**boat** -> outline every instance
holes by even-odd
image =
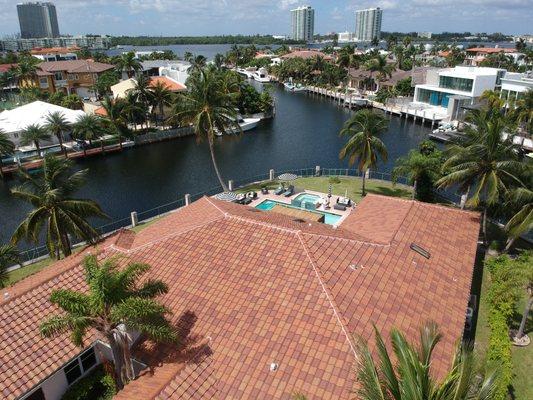
[[[240,129],[235,128],[229,129],[225,132],[228,134],[235,134],[253,129],[257,126],[261,118],[243,118],[239,117],[237,121],[238,125],[239,125]],[[214,132],[216,136],[221,136],[224,134],[218,130]]]
[[[351,97],[347,98],[346,99],[344,103],[346,107],[357,106],[362,107],[367,105],[368,104],[368,100],[366,98],[360,97]]]
[[[289,78],[289,81],[283,84],[286,90],[297,92],[298,91],[302,91],[306,90],[306,87],[300,84],[301,83],[294,84],[292,78]]]
[[[267,83],[271,81],[271,77],[268,74],[267,70],[264,68],[260,68],[256,71],[254,71],[252,75],[253,79],[261,83]]]

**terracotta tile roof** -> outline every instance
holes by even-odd
[[[0,74],[1,74],[5,73],[18,66],[19,65],[15,63],[12,63],[8,64],[0,64]]]
[[[229,399],[288,398],[295,390],[319,399],[350,399],[354,373],[353,335],[371,339],[373,322],[386,334],[395,325],[413,337],[423,320],[434,319],[442,329],[444,337],[436,352],[435,370],[438,375],[450,364],[453,346],[462,333],[479,230],[478,214],[410,201],[369,195],[358,206],[358,210],[337,229],[318,223],[299,223],[290,217],[206,198],[174,212],[135,234],[124,230],[100,244],[96,250],[101,258],[120,252],[130,259],[149,263],[153,267],[149,277],[164,280],[169,286],[169,292],[160,300],[173,310],[172,320],[185,339],[180,349],[143,342],[133,351],[136,357],[151,367],[118,395],[118,399]],[[80,254],[58,263],[9,289],[10,298],[0,304],[0,311],[7,322],[0,326],[0,393],[8,400],[24,393],[78,352],[66,335],[53,341],[42,339],[38,333],[38,326],[43,317],[55,311],[48,300],[52,287],[64,287],[85,290]],[[413,241],[432,253],[429,261],[409,248]],[[277,371],[269,370],[272,363],[277,363]]]
[[[100,73],[114,68],[114,66],[110,64],[101,63],[90,60],[66,60],[62,61],[58,61],[44,62],[39,64],[39,68],[44,71],[49,72],[65,71],[68,73],[85,73],[89,72],[94,73]]]
[[[313,58],[318,56],[322,57],[326,60],[332,60],[333,58],[332,56],[317,50],[296,50],[279,57],[283,59],[295,58],[299,58],[308,59]]]
[[[62,47],[40,48],[35,48],[30,51],[30,54],[40,55],[49,54],[60,54],[67,53],[76,52],[81,50],[81,48],[77,46],[72,46],[74,47]]]
[[[487,54],[500,53],[516,53],[517,51],[516,49],[508,48],[499,48],[481,47],[477,47],[475,48],[470,48],[465,50],[466,52],[483,53]]]
[[[186,86],[172,79],[165,76],[155,76],[150,78],[150,86],[153,87],[159,83],[160,83],[167,87],[167,89],[174,92],[186,90]]]

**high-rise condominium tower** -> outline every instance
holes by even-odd
[[[360,10],[356,11],[356,36],[358,40],[363,41],[370,41],[375,38],[380,39],[381,35],[382,11],[380,8],[369,8],[371,9]]]
[[[297,40],[304,40],[310,43],[313,39],[314,31],[314,9],[309,6],[302,6],[295,9],[291,10],[292,24],[292,39]]]
[[[37,2],[33,3],[26,3],[18,4],[17,9],[20,27],[21,35],[22,38],[34,38],[55,37],[59,37],[59,29],[55,5],[48,2],[44,3]]]

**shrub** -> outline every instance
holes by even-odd
[[[84,400],[88,399],[95,400],[110,400],[117,393],[115,383],[111,376],[105,372],[101,366],[94,369],[90,374],[73,384],[65,393],[62,398],[62,400]]]

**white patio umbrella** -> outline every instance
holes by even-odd
[[[295,174],[289,173],[285,173],[278,176],[278,180],[290,182],[295,180],[299,177]]]
[[[237,194],[233,192],[221,192],[223,193],[216,194],[214,197],[219,200],[231,202],[235,201],[237,197]]]

